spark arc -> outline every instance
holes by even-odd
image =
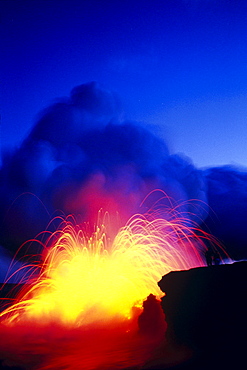
[[[91,323],[106,323],[113,320],[128,320],[132,318],[133,308],[141,308],[143,302],[150,293],[159,298],[164,294],[159,290],[157,283],[163,275],[173,270],[185,269],[204,265],[200,252],[205,248],[203,240],[207,235],[197,236],[196,229],[189,227],[179,218],[172,221],[156,218],[150,221],[145,216],[137,215],[130,219],[126,226],[122,227],[112,242],[107,235],[107,227],[103,225],[97,226],[92,234],[88,235],[86,228],[77,226],[71,217],[63,221],[63,226],[48,237],[44,252],[44,260],[40,268],[39,277],[34,281],[29,281],[30,289],[19,297],[16,303],[1,313],[2,320],[9,323],[31,321],[39,322],[43,324],[54,322],[64,325],[75,326],[87,325]]]

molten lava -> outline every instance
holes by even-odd
[[[6,309],[0,314],[1,320],[0,330],[5,338],[5,344],[0,344],[0,355],[6,359],[6,363],[13,360],[13,352],[16,359],[16,364],[30,369],[37,368],[36,359],[40,355],[43,361],[37,369],[102,369],[125,368],[142,364],[151,356],[150,352],[157,343],[157,339],[140,336],[141,328],[138,329],[138,317],[142,311],[142,303],[151,293],[159,299],[163,295],[157,284],[163,275],[173,270],[187,269],[204,265],[202,254],[205,249],[204,239],[210,239],[208,235],[188,225],[188,221],[179,218],[168,221],[160,218],[150,219],[137,215],[131,219],[119,232],[112,242],[108,237],[106,225],[97,226],[92,234],[88,234],[86,225],[80,227],[69,217],[64,220],[56,232],[49,234],[44,249],[44,257],[38,278],[28,280],[27,288],[17,298],[16,303]]]
[[[148,221],[144,216],[132,218],[126,226],[120,230],[112,243],[107,238],[104,226],[96,228],[95,232],[91,236],[67,219],[64,227],[50,236],[47,245],[54,244],[51,248],[47,248],[40,275],[37,280],[15,305],[4,311],[0,316],[7,317],[7,322],[32,320],[44,323],[53,322],[76,326],[85,325],[95,322],[106,322],[115,318],[130,319],[133,307],[141,307],[144,299],[151,293],[159,298],[163,295],[157,284],[163,275],[172,270],[185,269],[204,265],[198,250],[203,247],[203,243],[188,226],[179,224],[178,220],[170,221],[159,219]]]

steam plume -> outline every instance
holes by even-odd
[[[73,88],[69,97],[59,99],[40,114],[38,121],[20,147],[4,158],[1,170],[1,193],[0,197],[1,215],[0,244],[10,251],[15,252],[23,242],[34,237],[45,229],[52,216],[59,210],[66,214],[79,214],[83,221],[96,222],[98,210],[101,208],[113,215],[118,213],[120,227],[134,214],[147,212],[162,194],[153,190],[160,189],[171,199],[173,208],[178,206],[178,210],[194,221],[201,223],[207,217],[209,196],[209,205],[221,218],[220,201],[216,188],[223,186],[231,186],[230,180],[225,184],[225,176],[234,178],[236,182],[231,191],[235,194],[237,184],[243,184],[246,175],[226,169],[205,171],[195,168],[191,160],[179,154],[171,155],[165,142],[143,124],[124,120],[118,96],[93,82]],[[229,195],[227,210],[232,208],[235,197]],[[245,191],[240,191],[236,201],[241,203],[241,197],[246,195]],[[163,205],[168,205],[170,201],[163,197]],[[168,215],[164,209],[164,218]],[[32,254],[38,251],[29,250]],[[224,237],[223,232],[218,235]]]

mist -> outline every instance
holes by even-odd
[[[246,173],[236,168],[225,167],[221,168],[201,169],[194,166],[193,161],[184,154],[171,154],[167,143],[153,131],[148,124],[125,120],[121,103],[121,99],[114,93],[94,82],[75,86],[68,97],[57,98],[55,102],[39,113],[37,121],[20,146],[10,153],[4,154],[1,172],[1,220],[0,243],[4,249],[12,254],[24,243],[46,229],[53,216],[58,214],[79,216],[81,221],[96,224],[99,210],[107,212],[114,218],[118,218],[115,232],[128,221],[130,217],[137,213],[146,214],[154,205],[160,207],[159,214],[162,218],[169,217],[169,209],[174,208],[179,213],[219,237],[236,259],[246,258],[246,240],[244,228],[246,193]],[[40,253],[35,248],[29,253]]]

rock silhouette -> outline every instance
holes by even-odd
[[[185,347],[192,351],[192,355],[191,359],[182,365],[181,369],[207,369],[214,365],[223,367],[228,366],[239,369],[245,361],[247,319],[246,315],[247,309],[247,291],[246,286],[247,262],[243,261],[227,265],[219,265],[208,267],[191,269],[187,271],[181,271],[171,272],[162,278],[158,284],[163,292],[167,293],[162,299],[162,307],[166,317],[166,321],[168,326],[166,335],[167,339],[171,346],[183,348]]]

